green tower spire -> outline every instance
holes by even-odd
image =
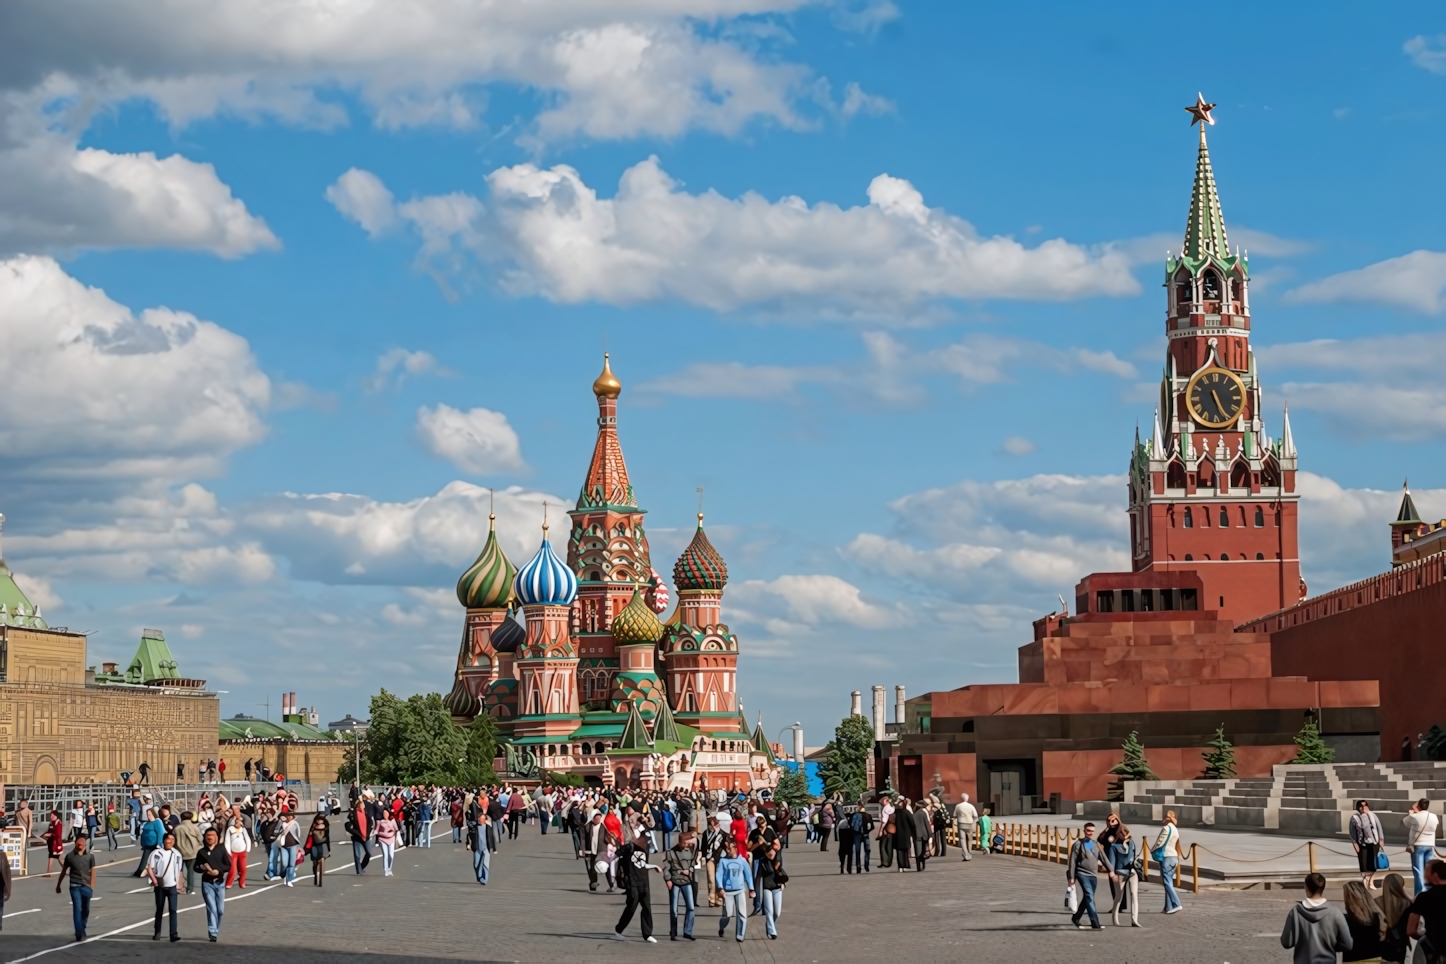
[[[1210,255],[1223,259],[1229,256],[1230,252],[1218,193],[1210,160],[1204,126],[1202,122],[1194,183],[1182,253],[1188,258],[1198,261]]]
[[[662,697],[660,701],[660,707],[655,717],[652,734],[654,742],[667,742],[678,744],[684,744],[666,697]]]

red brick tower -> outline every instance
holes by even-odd
[[[1196,173],[1182,252],[1166,264],[1168,351],[1151,438],[1135,442],[1129,473],[1129,507],[1134,571],[1197,571],[1205,586],[1201,609],[1215,609],[1236,624],[1294,604],[1303,596],[1297,545],[1297,456],[1286,411],[1279,440],[1266,435],[1262,413],[1262,389],[1250,343],[1248,256],[1229,248],[1204,131],[1212,107],[1201,99],[1189,109],[1201,126]]]
[[[606,353],[603,371],[592,386],[599,406],[598,432],[592,459],[574,510],[569,513],[573,523],[568,546],[567,563],[579,580],[577,608],[579,622],[575,637],[579,659],[579,700],[583,703],[612,702],[619,666],[619,652],[611,630],[613,620],[629,602],[637,584],[647,585],[653,576],[643,520],[646,511],[638,507],[617,434],[617,400],[623,388],[611,371]],[[641,672],[652,673],[651,655]]]
[[[661,645],[664,654],[668,696],[677,721],[709,733],[738,730],[737,668],[738,641],[721,619],[721,601],[728,577],[726,564],[705,533],[701,511],[695,536],[674,566],[674,581],[680,598],[675,622],[667,627]]]

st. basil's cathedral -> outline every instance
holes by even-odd
[[[507,774],[515,778],[539,777],[544,771],[577,774],[594,784],[622,787],[751,790],[776,785],[778,769],[760,722],[751,733],[737,694],[738,640],[720,617],[728,567],[705,533],[701,511],[693,539],[672,568],[678,600],[670,616],[668,588],[652,565],[642,509],[631,484],[617,432],[617,402],[622,390],[605,353],[603,370],[592,386],[599,410],[597,442],[574,510],[564,563],[551,545],[545,518],[540,548],[519,571],[497,544],[494,514],[482,552],[457,582],[457,596],[467,611],[453,688],[443,701],[459,724],[486,713],[496,724],[504,742]]]

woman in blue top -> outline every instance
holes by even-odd
[[[138,842],[141,849],[141,859],[136,871],[132,876],[141,877],[152,852],[160,848],[164,835],[167,831],[163,822],[155,815],[155,811],[147,809],[145,822],[141,825]]]
[[[1110,875],[1114,888],[1114,898],[1111,914],[1112,924],[1120,925],[1119,912],[1121,901],[1128,888],[1131,926],[1137,928],[1141,926],[1138,920],[1138,878],[1136,874],[1136,861],[1139,855],[1138,848],[1127,827],[1122,823],[1116,828],[1114,843],[1110,845],[1107,856],[1111,871]]]

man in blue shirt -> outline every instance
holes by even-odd
[[[736,941],[744,941],[749,910],[748,901],[754,897],[754,883],[751,868],[748,861],[740,857],[736,838],[730,836],[726,842],[727,856],[718,862],[715,874],[715,883],[722,896],[723,902],[718,934],[720,938],[724,936],[730,916],[736,916]]]

